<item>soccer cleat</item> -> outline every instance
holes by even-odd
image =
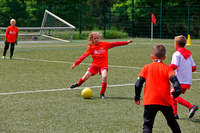
[[[197,110],[198,110],[198,106],[194,105],[190,110],[189,108],[189,118],[192,118]]]
[[[71,85],[70,88],[75,88],[80,86],[76,83],[76,84]]]
[[[5,56],[2,56],[2,59],[6,59]]]
[[[100,94],[100,98],[102,99],[106,99],[105,98],[104,94]]]
[[[175,119],[179,119],[179,116],[177,115],[174,116]]]

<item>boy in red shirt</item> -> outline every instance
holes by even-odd
[[[72,69],[76,66],[80,64],[87,56],[91,55],[93,59],[92,65],[90,66],[85,74],[78,82],[78,83],[71,85],[70,89],[71,88],[74,88],[79,86],[88,79],[89,79],[90,76],[93,76],[97,74],[98,73],[102,75],[102,87],[100,92],[100,96],[103,100],[105,97],[104,95],[107,87],[108,66],[108,50],[111,48],[119,46],[126,45],[133,42],[130,40],[126,42],[111,42],[113,43],[105,42],[101,42],[100,39],[101,35],[97,32],[91,32],[89,36],[89,41],[91,42],[88,46],[88,48],[86,52],[72,65]]]
[[[174,133],[181,133],[180,127],[179,126],[173,114],[171,94],[170,95],[170,82],[168,81],[171,81],[175,89],[175,90],[172,94],[175,98],[181,94],[181,90],[180,85],[174,72],[169,66],[162,62],[166,57],[165,56],[166,51],[164,46],[162,45],[155,45],[153,49],[152,56],[152,58],[153,62],[144,66],[138,76],[138,80],[136,81],[135,88],[135,97],[134,99],[136,104],[139,105],[140,103],[140,97],[143,85],[145,81],[145,84],[143,101],[144,109],[144,116],[143,133],[152,133],[152,130],[155,117],[157,112],[161,111],[165,117],[167,121],[168,125]]]
[[[10,22],[11,26],[8,27],[6,31],[5,37],[6,41],[5,39],[5,45],[2,59],[5,59],[6,53],[8,49],[10,44],[11,44],[10,53],[10,59],[12,59],[14,52],[15,43],[17,46],[18,31],[18,27],[15,26],[16,22],[15,19],[11,19]]]
[[[190,89],[192,82],[192,72],[196,71],[196,65],[194,61],[192,56],[192,52],[184,48],[186,43],[186,38],[182,35],[178,36],[176,36],[174,40],[174,45],[176,49],[176,50],[173,54],[171,63],[170,67],[175,70],[176,75],[181,85],[182,90],[182,94],[183,94],[187,91],[186,90]],[[198,106],[194,105],[193,105],[189,102],[181,97],[177,97],[176,99],[173,99],[173,103],[172,105],[174,113],[176,119],[179,119],[177,109],[177,103],[178,103],[188,108],[189,110],[189,118],[192,118],[197,110],[198,110]]]

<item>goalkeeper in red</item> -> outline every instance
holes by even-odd
[[[10,59],[12,59],[14,52],[15,45],[17,45],[18,31],[18,27],[15,26],[16,22],[15,19],[11,19],[10,22],[11,25],[9,26],[8,27],[6,31],[5,37],[6,41],[5,39],[5,45],[3,53],[3,55],[2,59],[5,59],[6,54],[8,49],[9,49],[9,45],[11,45],[10,48],[11,46],[10,51]]]
[[[84,54],[72,65],[72,69],[81,63],[87,56],[91,55],[93,59],[92,65],[90,66],[84,76],[76,83],[70,86],[72,87],[69,88],[74,88],[79,86],[92,76],[96,75],[98,72],[102,77],[102,85],[100,93],[100,98],[104,99],[106,97],[104,96],[107,86],[108,68],[108,51],[109,49],[114,47],[126,45],[133,42],[132,41],[132,40],[121,42],[104,42],[100,41],[101,35],[97,32],[92,32],[89,34],[89,38],[90,44],[88,44],[88,48]]]

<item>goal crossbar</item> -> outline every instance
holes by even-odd
[[[18,27],[19,30],[42,30],[40,29],[45,30],[56,30],[54,29],[62,30],[69,29],[70,30],[74,30],[74,28],[70,27]],[[0,30],[5,30],[8,28],[6,27],[0,27]]]

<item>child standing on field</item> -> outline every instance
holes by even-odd
[[[171,81],[175,90],[172,94],[174,98],[175,98],[181,94],[181,90],[180,85],[176,76],[175,75],[174,71],[169,66],[162,62],[166,57],[165,55],[166,51],[164,46],[162,45],[155,45],[153,48],[152,56],[152,60],[153,62],[144,66],[138,76],[138,79],[135,84],[135,95],[134,100],[137,105],[141,104],[140,103],[140,97],[142,89],[144,82],[145,82],[143,101],[144,109],[144,116],[143,133],[152,133],[152,130],[154,122],[155,117],[158,111],[161,111],[165,117],[166,120],[168,125],[174,133],[181,133],[180,127],[179,126],[175,118],[174,117],[173,110],[171,104],[172,101],[170,91],[170,85],[169,81]]]
[[[89,39],[90,43],[88,46],[88,48],[84,54],[73,64],[71,68],[73,69],[73,68],[81,63],[87,56],[91,55],[93,59],[92,65],[90,66],[84,76],[76,83],[70,86],[72,87],[69,88],[74,88],[80,86],[91,76],[93,76],[97,74],[98,73],[102,75],[102,85],[100,93],[100,96],[103,100],[105,97],[105,93],[107,86],[108,68],[108,50],[111,48],[119,46],[126,45],[133,42],[132,41],[132,40],[121,42],[111,42],[113,43],[108,42],[104,42],[100,41],[101,37],[99,33],[97,32],[91,32],[89,35]]]
[[[176,53],[175,51],[173,55],[170,67],[174,69],[177,77],[181,85],[182,90],[182,94],[184,94],[188,88],[189,89],[190,89],[192,82],[192,72],[196,71],[196,66],[192,57],[192,53],[188,50],[185,47],[184,49],[186,42],[186,38],[182,35],[175,37],[174,45],[176,49]],[[198,106],[194,105],[193,105],[181,97],[177,97],[176,99],[173,99],[173,106],[174,114],[176,119],[179,119],[177,111],[177,103],[178,103],[188,108],[189,110],[189,118],[192,118],[197,110],[198,110]]]
[[[9,47],[9,45],[11,45],[10,52],[10,59],[12,59],[14,52],[15,45],[17,45],[18,31],[18,27],[15,26],[16,22],[15,19],[11,19],[10,22],[11,25],[7,28],[5,36],[6,41],[5,39],[5,44],[4,48],[3,55],[2,59],[5,59],[6,54]]]

